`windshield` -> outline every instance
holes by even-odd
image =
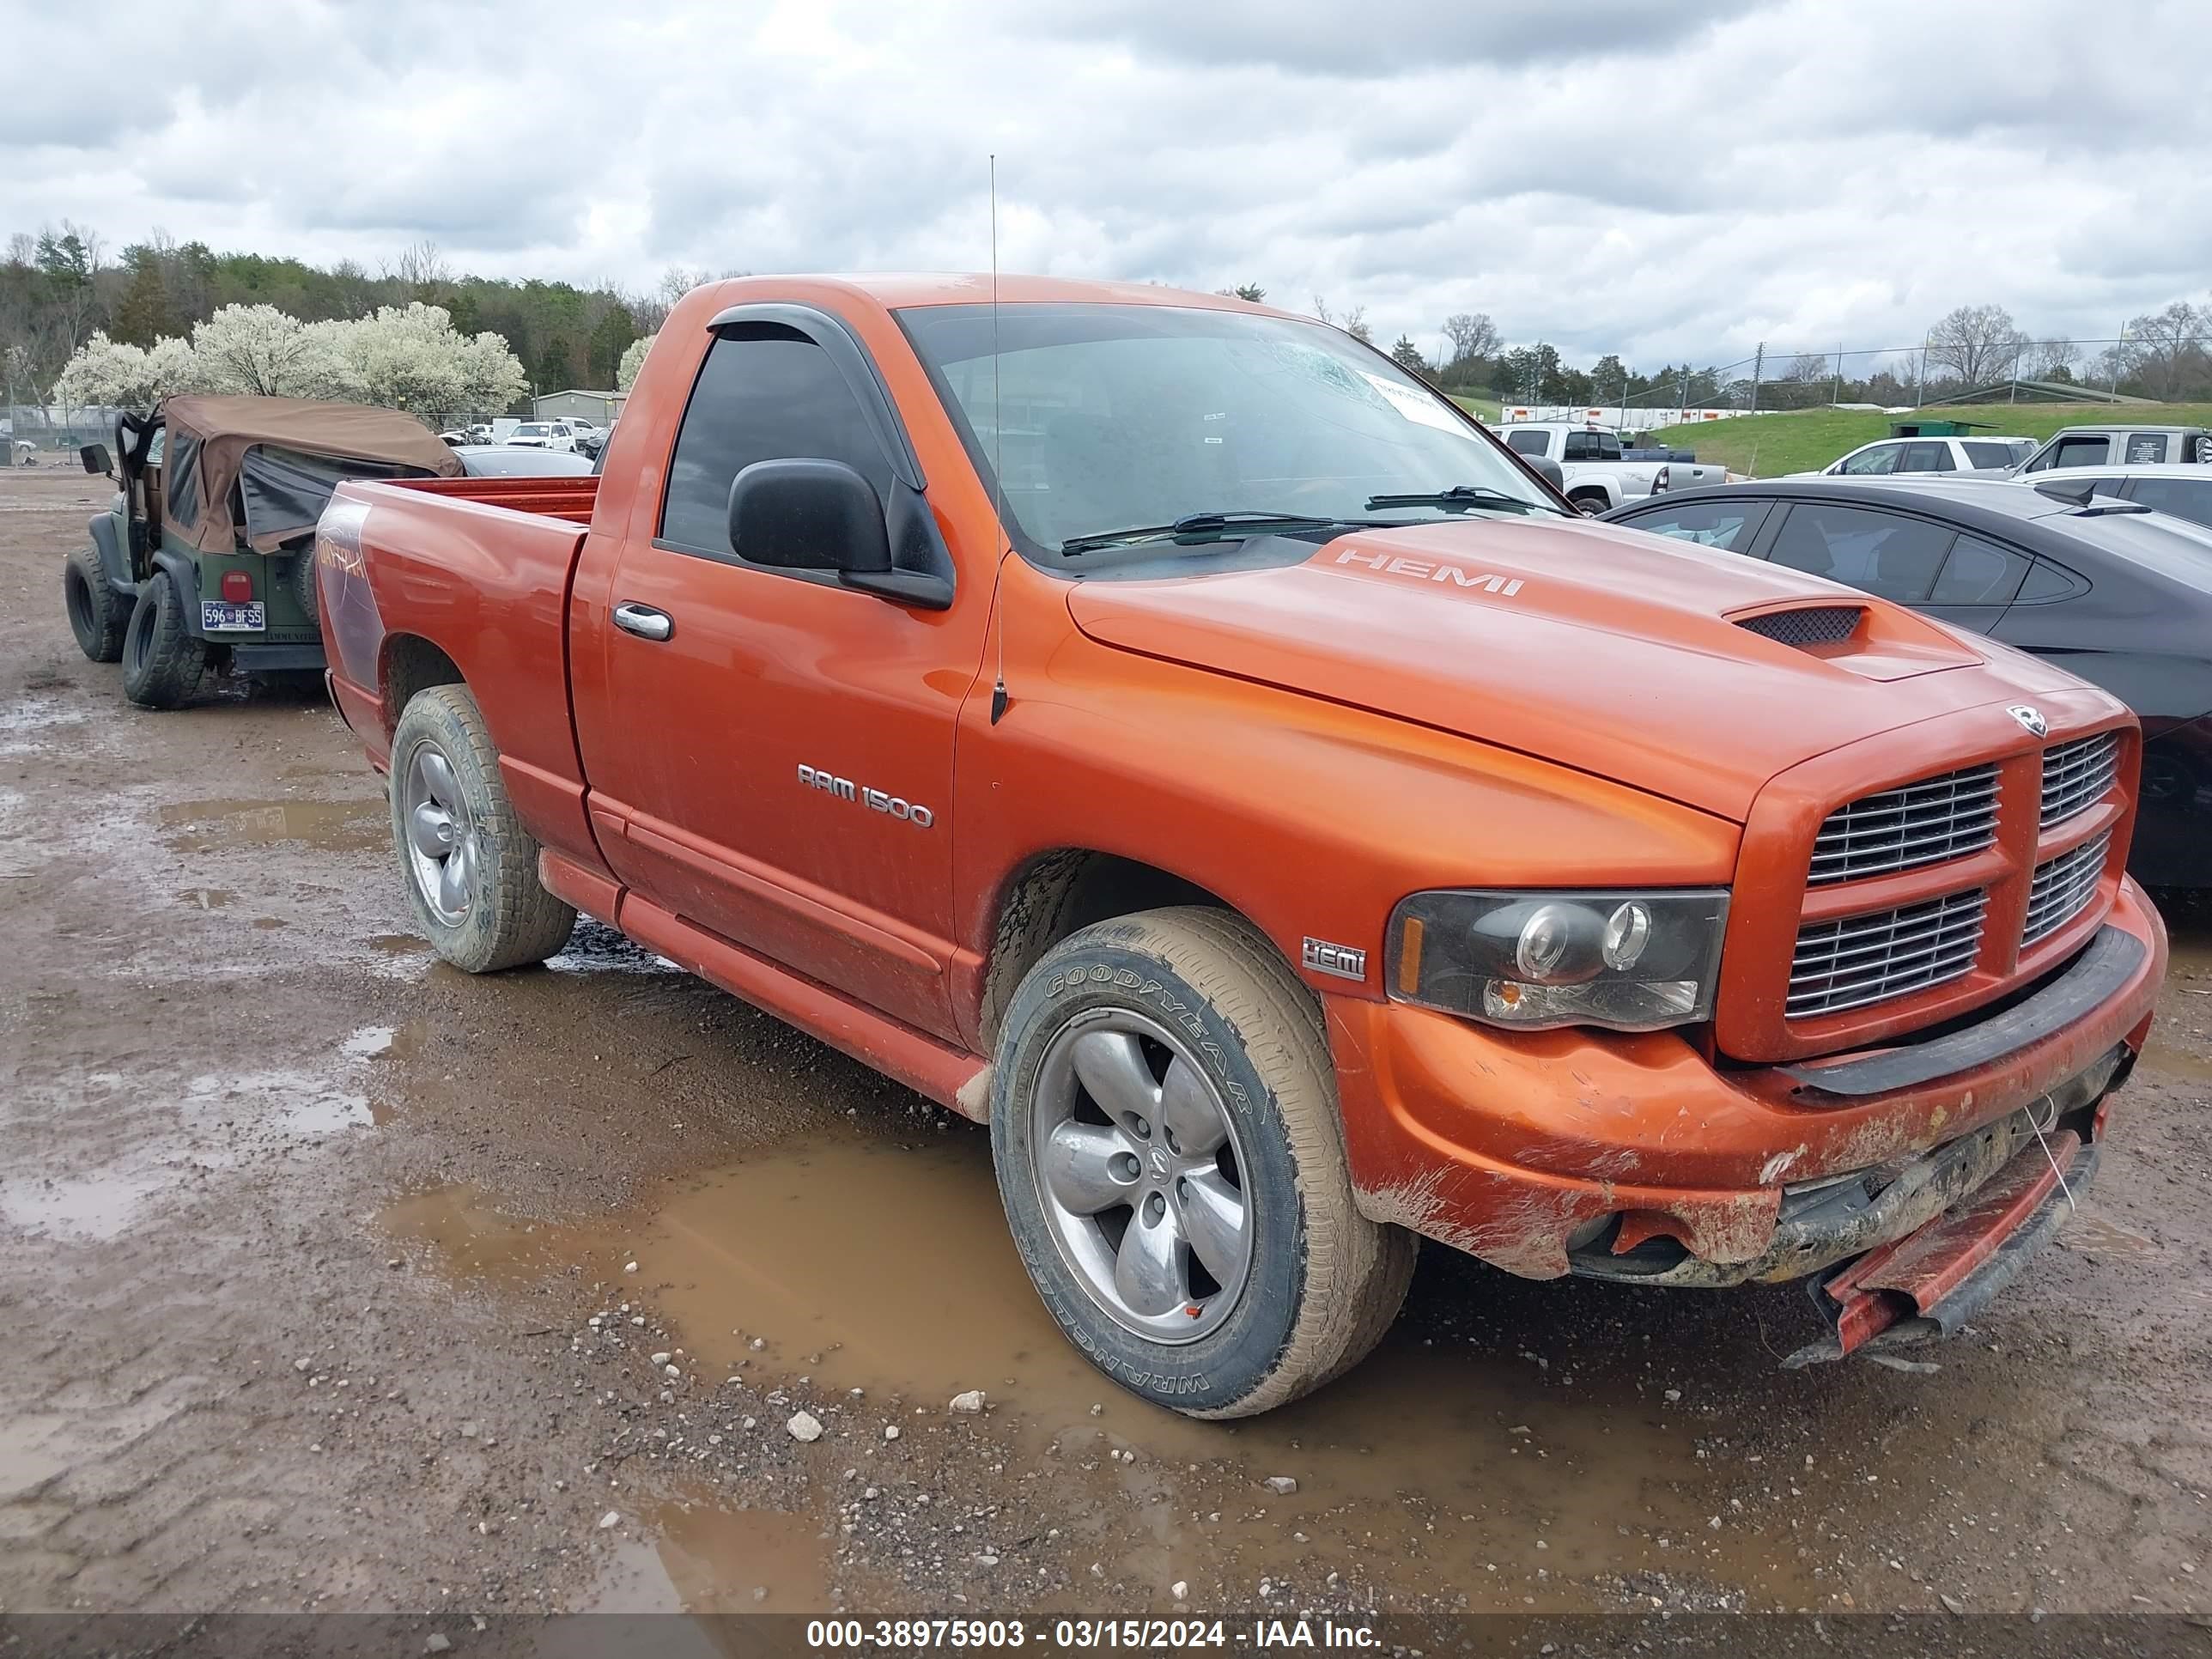
[[[518,426],[514,432],[516,437],[531,437],[549,435],[549,428],[541,424],[525,423]]]
[[[1011,532],[1029,553],[1085,550],[1078,544],[1201,517],[1267,514],[1334,522],[1417,522],[1468,512],[1557,511],[1556,503],[1437,393],[1345,334],[1324,325],[1231,311],[1138,305],[1027,303],[1000,307],[995,326],[989,305],[917,307],[897,313],[988,482],[1003,489]],[[1386,505],[1378,496],[1435,496],[1461,486],[1460,496]]]

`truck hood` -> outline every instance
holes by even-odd
[[[1073,585],[1067,600],[1075,624],[1091,639],[1120,648],[1373,710],[1561,763],[1741,822],[1760,787],[1781,770],[1844,744],[1962,708],[2061,690],[2076,682],[2033,659],[1968,638],[1869,594],[1734,555],[1601,524],[1534,520],[1449,523],[1346,534],[1301,561],[1165,580],[1099,578]],[[1852,641],[1810,649],[1784,643],[1741,625],[1749,617],[1807,605],[1863,607],[1868,612]]]

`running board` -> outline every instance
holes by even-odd
[[[989,1117],[988,1066],[981,1057],[952,1048],[741,948],[550,849],[541,850],[538,876],[547,890],[582,911],[608,923],[645,948],[891,1078],[948,1109],[981,1123]]]

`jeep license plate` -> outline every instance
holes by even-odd
[[[208,633],[255,631],[265,631],[265,606],[263,601],[240,603],[204,599],[201,603],[203,631]]]

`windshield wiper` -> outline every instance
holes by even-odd
[[[1059,551],[1065,556],[1107,547],[1173,538],[1209,536],[1230,532],[1256,534],[1286,529],[1323,527],[1351,521],[1322,515],[1239,509],[1188,514],[1169,524],[1091,533],[1063,540]]]
[[[1564,509],[1542,502],[1531,501],[1481,485],[1455,484],[1440,491],[1376,495],[1370,498],[1365,504],[1368,510],[1416,507],[1435,507],[1449,510],[1469,510],[1479,507],[1508,507],[1525,513],[1540,509],[1565,516]]]

